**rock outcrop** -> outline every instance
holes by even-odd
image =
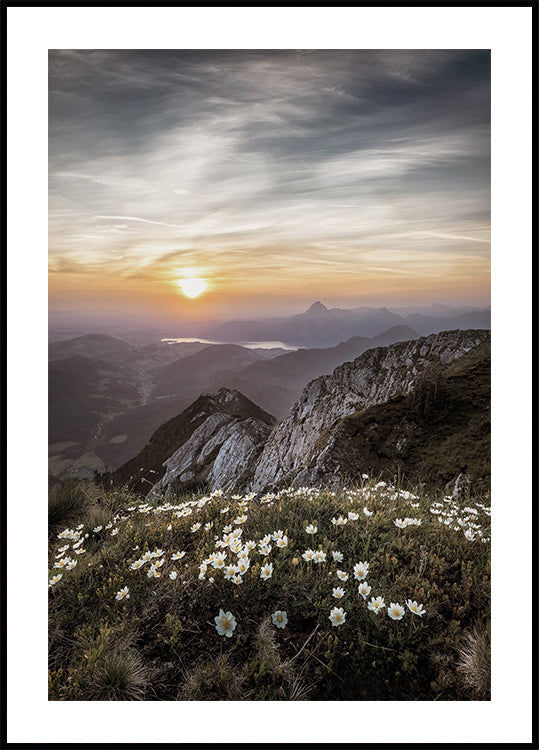
[[[276,422],[275,418],[265,412],[238,391],[223,388],[214,394],[202,394],[192,405],[157,429],[144,449],[134,458],[111,475],[112,482],[127,485],[144,494],[166,493],[171,487],[188,490],[206,486],[213,488],[232,489],[239,483],[247,482],[254,472],[254,468],[263,446]]]
[[[353,361],[340,366],[331,375],[319,377],[307,385],[298,401],[294,404],[288,417],[274,429],[261,454],[249,489],[258,492],[284,484],[302,485],[325,474],[324,461],[331,429],[338,420],[366,409],[371,406],[384,403],[397,394],[407,394],[413,390],[422,374],[434,367],[443,368],[485,342],[490,341],[490,332],[481,330],[455,331],[444,332],[415,340],[368,350]]]

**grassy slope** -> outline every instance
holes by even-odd
[[[94,488],[67,488],[51,499],[50,579],[60,555],[70,555],[78,564],[50,588],[50,700],[451,700],[488,698],[488,649],[490,557],[488,500],[467,502],[475,514],[442,499],[416,498],[364,479],[364,485],[337,495],[319,490],[287,491],[258,500],[218,496],[184,498],[163,506],[140,505],[136,497],[121,493],[98,497]],[[199,566],[215,549],[226,525],[242,530],[241,541],[254,540],[258,545],[250,554],[250,566],[237,586],[210,566],[201,579]],[[411,599],[423,604],[427,613],[422,618],[407,611],[400,622],[368,610],[353,575],[354,564],[365,561],[370,565],[367,581],[372,588],[369,596],[383,596],[387,605]],[[149,561],[136,571],[129,567],[147,551],[159,550],[164,561],[158,578],[148,577]],[[238,622],[231,638],[218,635],[214,621],[221,608],[232,613]],[[267,558],[258,551],[261,538],[280,529],[287,535],[288,545],[280,550],[273,539]],[[484,539],[467,540],[457,519],[480,526]],[[63,515],[70,510],[70,492],[76,507],[66,524],[74,531],[70,538],[58,538]],[[328,558],[322,563],[306,562],[301,556],[308,548],[324,550]],[[345,608],[345,624],[335,628],[328,617],[334,606]],[[269,616],[277,610],[287,611],[288,623],[284,629],[276,629]],[[393,520],[410,516],[421,520],[421,525],[398,529]],[[270,560],[275,568],[270,579],[260,579],[261,566]],[[337,527],[331,519],[351,512],[359,517]],[[340,584],[347,592],[342,600],[333,599],[332,589]],[[115,594],[127,585],[130,597],[119,601]],[[308,522],[319,527],[315,536],[305,533]],[[350,574],[347,582],[337,580],[338,568]],[[84,538],[81,555],[70,546]],[[342,552],[343,562],[333,562],[332,551]],[[172,554],[185,550],[182,560],[172,560]],[[226,562],[237,559],[228,546]],[[363,512],[364,506],[374,513],[368,518]]]
[[[324,437],[324,442],[332,435],[335,443],[328,465],[355,480],[365,471],[383,475],[389,480],[403,472],[407,479],[415,483],[424,482],[430,487],[439,487],[452,480],[461,472],[469,475],[478,491],[488,488],[490,476],[490,349],[486,345],[453,363],[444,371],[430,371],[412,394],[395,396],[385,404],[377,405],[342,420]],[[323,446],[317,445],[315,453],[319,452]]]

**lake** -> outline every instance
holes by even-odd
[[[261,349],[269,349],[278,348],[290,351],[295,351],[299,348],[279,341],[247,341],[245,342],[236,342],[236,345],[252,349],[260,348]],[[201,343],[211,345],[229,343],[231,342],[213,341],[197,338],[164,338],[160,341],[168,344],[179,343]]]

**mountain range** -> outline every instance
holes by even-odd
[[[356,481],[362,472],[378,471],[393,476],[402,474],[426,483],[452,482],[462,473],[483,486],[488,483],[490,468],[490,332],[482,330],[456,330],[371,349],[336,368],[332,374],[316,378],[307,385],[285,419],[279,423],[238,391],[222,387],[216,394],[203,394],[186,410],[159,428],[139,455],[111,475],[111,482],[166,495],[173,489],[222,489],[262,493],[287,486],[307,486],[333,483],[345,477]]]
[[[433,315],[415,312],[405,316],[391,311],[384,307],[374,308],[365,306],[349,310],[337,308],[329,309],[319,301],[311,305],[306,312],[287,318],[276,318],[260,321],[252,320],[248,321],[244,320],[213,324],[202,328],[200,333],[206,337],[230,343],[239,343],[247,341],[276,340],[289,344],[305,347],[330,347],[356,336],[373,337],[392,327],[403,325],[411,327],[421,335],[425,335],[451,329],[490,328],[490,310],[453,309],[453,315],[445,308],[433,307]]]
[[[216,393],[223,387],[238,392],[278,420],[285,420],[307,384],[318,376],[328,375],[341,364],[354,360],[366,350],[419,338],[418,330],[404,324],[386,326],[396,321],[416,319],[420,328],[436,326],[458,319],[466,322],[469,318],[488,317],[489,312],[466,309],[458,310],[437,305],[434,309],[438,317],[426,315],[421,308],[412,308],[405,317],[388,310],[362,307],[352,310],[329,310],[320,303],[315,303],[303,314],[279,320],[280,330],[272,329],[275,320],[256,322],[268,324],[265,335],[280,342],[294,331],[306,340],[314,336],[319,346],[287,351],[234,344],[213,344],[191,341],[136,345],[105,334],[89,334],[51,343],[49,349],[49,464],[53,479],[73,476],[92,477],[95,471],[115,470],[137,455],[160,426],[189,407],[203,393]],[[373,336],[354,335],[331,346],[320,346],[320,340],[339,339],[339,331],[353,330],[360,320],[364,330],[385,329]],[[258,337],[262,332],[250,330]]]

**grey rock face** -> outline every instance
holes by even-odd
[[[249,417],[236,413],[234,407],[238,397],[248,404],[247,400],[236,392],[223,389],[218,394],[209,397],[216,403],[231,408],[231,412],[219,412],[208,414],[202,409],[189,421],[206,417],[178,449],[163,462],[165,473],[152,489],[150,495],[165,494],[172,482],[188,486],[203,481],[208,483],[211,489],[233,490],[238,482],[247,474],[252,473],[257,459],[271,431],[272,425],[255,416]]]
[[[331,375],[319,377],[307,385],[302,395],[292,408],[289,416],[274,429],[261,454],[249,489],[259,492],[283,483],[304,484],[324,475],[324,453],[331,448],[329,430],[337,420],[376,404],[384,403],[395,394],[411,392],[417,378],[431,365],[445,366],[490,338],[490,332],[479,330],[443,332],[423,338],[369,350],[353,361],[340,366]]]

